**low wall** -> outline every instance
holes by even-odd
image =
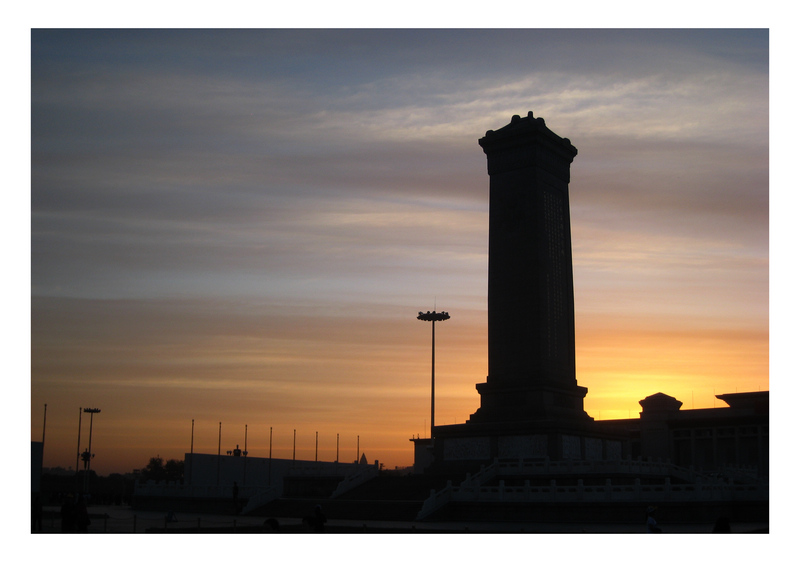
[[[418,520],[426,519],[452,502],[463,503],[553,505],[572,504],[598,504],[609,505],[625,503],[644,504],[723,502],[768,504],[769,488],[766,483],[728,484],[719,479],[702,477],[691,470],[674,466],[668,463],[633,460],[589,461],[571,460],[554,462],[544,459],[540,461],[495,462],[473,475],[468,475],[460,485],[449,483],[443,490],[432,492],[417,516]],[[614,483],[610,477],[601,485],[585,485],[580,477],[574,485],[575,476],[589,476],[604,473],[627,474],[634,480],[629,484]],[[524,486],[507,486],[502,477],[553,475],[548,486],[533,486],[526,480]],[[500,479],[497,485],[484,485],[494,479]],[[648,477],[648,482],[644,485],[638,476]],[[673,475],[682,483],[672,484]]]
[[[631,502],[659,503],[680,501],[685,502],[710,501],[762,501],[768,499],[768,488],[760,484],[736,485],[672,484],[668,477],[662,484],[652,485],[642,485],[637,478],[633,485],[612,484],[609,480],[604,486],[585,486],[578,479],[578,485],[570,486],[560,485],[554,480],[547,486],[506,486],[502,480],[497,486],[461,486],[452,488],[449,494],[449,501],[524,502],[594,502],[598,503]]]
[[[500,522],[555,523],[579,523],[641,525],[641,530],[645,533],[646,509],[651,504],[632,502],[604,503],[569,502],[561,503],[521,503],[453,502],[426,518],[425,522],[446,521],[475,522],[490,521]],[[769,525],[769,507],[767,502],[673,502],[657,504],[655,517],[660,527],[669,532],[669,525],[706,524],[710,533],[718,517],[726,517],[733,523],[755,523]]]

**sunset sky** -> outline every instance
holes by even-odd
[[[769,34],[767,30],[327,30],[56,30],[31,33],[30,396],[31,440],[41,440],[45,402],[47,406],[45,466],[75,467],[79,408],[95,407],[92,468],[103,474],[141,468],[151,456],[180,459],[189,449],[194,418],[194,452],[216,453],[221,421],[223,453],[245,442],[251,456],[267,456],[272,426],[274,456],[291,458],[293,430],[297,429],[297,458],[314,460],[315,432],[319,432],[319,460],[335,460],[338,433],[341,461],[355,461],[357,449],[390,468],[413,463],[411,436],[427,436],[430,420],[430,325],[416,320],[417,311],[447,310],[452,319],[437,326],[436,424],[463,423],[480,405],[475,385],[487,379],[488,175],[479,137],[530,111],[577,148],[570,184],[578,385],[589,387],[584,409],[595,419],[638,417],[640,399],[660,391],[675,397],[687,408],[725,407],[713,394],[769,390]],[[81,449],[88,443],[86,415]]]

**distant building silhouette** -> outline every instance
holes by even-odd
[[[716,397],[726,403],[729,407],[681,410],[682,402],[659,392],[640,401],[642,409],[639,419],[627,420],[604,420],[595,422],[598,426],[619,429],[627,433],[631,457],[667,459],[675,465],[746,480],[769,480],[769,391],[723,394]]]
[[[198,505],[206,505],[210,499],[217,499],[229,505],[235,487],[241,503],[242,513],[245,514],[278,498],[333,497],[378,476],[380,471],[380,464],[377,460],[369,464],[364,453],[359,462],[344,463],[246,456],[185,453],[185,477],[183,482],[136,482],[134,504],[138,509],[154,509],[168,501],[172,505],[184,510],[193,510]]]

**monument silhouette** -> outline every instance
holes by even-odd
[[[588,389],[577,384],[575,368],[575,327],[569,196],[570,166],[578,151],[569,141],[550,130],[543,119],[530,113],[525,117],[513,116],[510,123],[497,130],[489,130],[478,142],[486,155],[489,179],[488,366],[487,381],[476,385],[481,405],[464,424],[433,427],[431,442],[417,444],[418,458],[424,458],[425,446],[434,465],[473,465],[496,458],[621,458],[627,439],[621,432],[595,424],[585,411],[583,401]]]
[[[575,366],[575,331],[569,195],[570,167],[578,152],[571,142],[550,130],[543,119],[529,112],[526,117],[515,116],[501,129],[488,131],[478,142],[487,157],[489,184],[488,364],[487,381],[476,385],[481,405],[465,423],[432,427],[431,439],[415,441],[415,469],[455,473],[506,460],[543,459],[550,461],[616,461],[628,458],[668,459],[682,466],[717,470],[728,465],[747,463],[759,479],[768,474],[768,392],[716,396],[730,404],[731,408],[702,411],[680,411],[681,402],[660,392],[643,400],[640,419],[594,421],[583,409],[587,388],[578,385]]]
[[[488,131],[479,142],[487,156],[489,179],[488,366],[487,382],[477,385],[482,405],[470,420],[483,422],[539,420],[571,418],[588,419],[582,404],[588,389],[577,385],[575,369],[574,301],[568,188],[571,163],[578,151],[569,140],[558,136],[547,128],[542,118],[534,118],[531,111],[525,119],[514,115],[510,124],[496,131]]]

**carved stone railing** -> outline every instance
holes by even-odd
[[[553,461],[545,458],[536,460],[494,461],[495,476],[543,475],[554,474],[564,475],[609,474],[632,475],[645,475],[669,477],[678,480],[693,482],[701,481],[708,484],[720,483],[724,481],[720,475],[712,475],[699,472],[690,467],[681,467],[660,459],[652,460],[633,459],[591,460],[573,460]]]
[[[548,486],[531,486],[527,480],[523,486],[506,486],[504,481],[500,481],[498,485],[470,488],[454,487],[449,490],[446,496],[449,501],[518,502],[535,502],[539,501],[552,502],[641,502],[662,503],[674,501],[743,501],[764,500],[768,495],[768,487],[763,485],[727,485],[673,484],[667,477],[663,483],[651,484],[642,484],[637,478],[633,484],[612,484],[608,479],[604,485],[585,486],[582,480],[578,480],[577,484],[563,485],[552,479]],[[444,505],[443,497],[437,497],[437,509]]]
[[[436,490],[432,489],[429,496],[424,502],[422,507],[416,517],[416,520],[422,520],[424,519],[451,501],[455,489],[452,484],[452,482],[448,480],[445,488],[437,492]]]
[[[626,459],[606,461],[551,461],[544,459],[533,461],[496,461],[473,475],[468,474],[460,485],[454,487],[450,481],[441,491],[432,490],[417,516],[417,520],[422,520],[451,502],[548,502],[552,503],[585,502],[630,502],[657,503],[707,501],[762,501],[769,497],[769,486],[765,483],[729,484],[718,478],[705,476],[690,469],[675,466],[670,463]],[[502,478],[496,485],[487,486],[485,483],[499,477],[509,476],[558,474],[559,476],[600,474],[635,474],[632,484],[615,484],[607,477],[602,485],[584,485],[582,477],[575,483],[564,484],[552,478],[547,486],[532,486],[526,479],[523,486],[507,486]],[[661,482],[643,484],[638,476],[664,478]],[[673,484],[673,479],[689,483]]]

